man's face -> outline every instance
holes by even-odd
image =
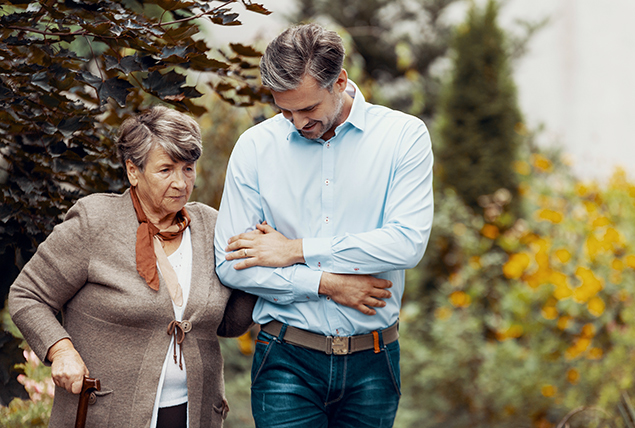
[[[332,90],[321,88],[315,79],[310,76],[306,75],[297,89],[281,92],[271,91],[277,106],[281,111],[284,117],[293,123],[297,130],[307,139],[315,139],[322,138],[327,140],[334,136],[335,128],[345,120],[343,109],[345,101],[346,72],[342,71]]]

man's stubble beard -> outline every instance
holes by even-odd
[[[326,125],[322,124],[320,129],[315,137],[311,137],[307,135],[301,130],[298,130],[304,138],[316,140],[320,138],[327,132],[337,124],[339,125],[344,104],[345,98],[343,94],[340,98],[336,107],[336,113],[333,117]]]

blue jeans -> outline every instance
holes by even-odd
[[[252,368],[251,402],[253,415],[257,428],[289,428],[294,427],[327,428],[361,427],[378,428],[392,427],[397,410],[400,394],[399,341],[383,346],[378,354],[371,350],[345,355],[331,355],[286,343],[262,330],[258,335]]]

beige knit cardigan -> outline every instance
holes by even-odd
[[[87,427],[148,427],[150,422],[162,367],[171,339],[167,332],[168,325],[174,318],[173,307],[162,277],[159,292],[151,289],[137,272],[135,261],[135,242],[138,223],[128,190],[123,195],[96,194],[80,199],[68,212],[63,222],[58,225],[25,266],[10,289],[9,306],[12,318],[35,353],[44,362],[49,348],[62,338],[70,338],[89,369],[91,377],[100,379],[102,388],[95,403],[88,408]],[[188,203],[186,207],[192,220],[190,225],[193,255],[191,289],[183,317],[191,322],[193,328],[186,335],[182,347],[187,369],[189,427],[221,427],[225,415],[224,400],[223,362],[217,336],[238,336],[252,324],[251,315],[255,297],[227,288],[220,283],[216,275],[213,242],[217,212],[204,204]],[[79,397],[57,387],[49,427],[73,427]],[[56,317],[58,312],[62,312],[63,326]]]

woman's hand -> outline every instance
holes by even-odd
[[[51,361],[51,373],[53,381],[56,385],[74,394],[80,394],[84,376],[89,376],[89,372],[78,352],[75,349],[72,342],[66,338],[59,341],[49,348],[47,356],[48,360]]]
[[[254,266],[283,267],[305,262],[303,254],[302,243],[301,239],[292,240],[287,238],[265,222],[261,224],[256,225],[256,230],[231,237],[227,249],[226,260],[246,259],[233,266],[238,270]]]

